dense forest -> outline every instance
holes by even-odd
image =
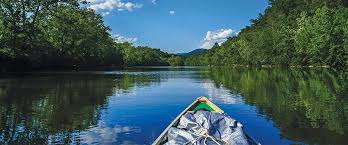
[[[348,2],[345,0],[269,0],[269,6],[262,15],[261,13],[258,18],[251,20],[251,25],[243,29],[235,36],[230,38],[225,42],[220,45],[216,44],[208,51],[204,53],[190,57],[185,60],[186,65],[210,65],[219,66],[242,65],[268,65],[287,66],[291,65],[298,66],[306,66],[310,65],[321,66],[329,66],[342,67],[348,65]]]
[[[115,39],[110,35],[111,29],[104,25],[103,18],[93,10],[82,6],[88,3],[77,0],[27,0],[23,1],[3,0],[0,3],[0,71],[28,70],[53,68],[74,69],[81,67],[98,67],[121,66],[148,65],[168,65],[167,59],[170,55],[159,50],[146,47],[135,47],[128,43],[117,43]]]
[[[174,65],[207,65],[220,66],[243,65],[270,65],[287,66],[291,65],[306,66],[310,65],[343,67],[348,65],[348,2],[344,0],[270,0],[268,8],[257,18],[251,21],[251,25],[241,30],[239,34],[230,38],[222,44],[216,44],[210,49],[202,53],[182,58],[181,56],[173,55],[163,52],[159,49],[133,45],[129,43],[119,43],[110,35],[111,29],[104,24],[102,16],[98,14],[93,10],[84,6],[87,2],[76,0],[36,0],[24,1],[2,0],[0,4],[0,72],[11,71],[56,68],[68,69],[106,67],[139,66]]]

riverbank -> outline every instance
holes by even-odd
[[[17,67],[16,66],[10,67],[0,67],[0,74],[9,73],[15,73],[28,72],[32,72],[51,71],[104,71],[122,69],[126,67],[124,66],[116,66],[110,65],[112,66],[55,66],[37,67],[25,67],[21,66]]]
[[[108,71],[113,70],[128,69],[137,68],[135,69],[144,68],[171,68],[176,67],[180,68],[184,67],[184,68],[205,67],[219,67],[246,68],[301,68],[305,69],[314,68],[328,68],[342,70],[347,70],[348,68],[346,67],[334,67],[327,65],[310,65],[306,66],[294,65],[285,66],[281,65],[248,65],[234,64],[230,64],[232,65],[222,66],[216,66],[212,65],[206,66],[171,66],[167,65],[153,66],[64,66],[44,67],[40,67],[28,69],[29,68],[13,69],[14,67],[11,69],[1,68],[0,66],[0,74],[4,74],[27,73],[39,72],[48,71],[56,71],[60,72],[67,71],[77,71],[75,72],[84,71]]]
[[[282,65],[248,65],[236,64],[232,64],[230,65],[222,66],[218,66],[210,65],[207,67],[234,67],[238,68],[236,67],[254,68],[328,68],[337,69],[341,69],[343,70],[348,68],[348,67],[335,67],[327,65],[309,65],[305,66],[297,65],[290,65],[286,66]]]

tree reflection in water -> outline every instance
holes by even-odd
[[[71,74],[67,75],[61,74],[56,75],[32,75],[16,78],[1,79],[0,86],[0,144],[36,144],[59,143],[76,143],[81,142],[81,131],[85,130],[90,127],[97,124],[102,110],[107,107],[107,97],[117,92],[125,92],[136,85],[141,86],[149,85],[152,82],[157,80],[152,77],[148,76],[125,75],[117,75]],[[116,127],[108,130],[113,130],[117,133],[126,131],[128,127]],[[89,130],[89,134],[94,131]],[[87,132],[82,133],[84,136]]]
[[[218,104],[227,112],[241,112],[246,116],[253,117],[233,116],[245,120],[246,124],[256,122],[268,129],[270,134],[259,134],[267,132],[255,132],[255,137],[266,137],[272,143],[281,144],[282,136],[293,143],[320,144],[345,144],[348,137],[348,77],[347,72],[327,69],[278,69],[222,68],[154,68],[128,70],[115,72],[87,73],[71,73],[35,74],[0,79],[0,144],[46,144],[51,143],[66,144],[70,143],[77,144],[89,144],[93,143],[108,144],[144,144],[149,143],[159,135],[162,129],[153,125],[164,127],[181,111],[180,107],[184,108],[198,95],[205,95]],[[267,127],[268,123],[261,120],[270,120],[274,126]]]
[[[347,72],[327,69],[312,69],[308,70],[290,69],[260,69],[234,68],[211,68],[205,72],[206,77],[214,81],[217,87],[222,85],[224,88],[238,92],[243,98],[246,103],[255,106],[259,112],[272,120],[280,130],[281,136],[285,137],[291,140],[300,141],[310,144],[314,144],[318,143],[322,144],[339,143],[343,144],[347,141],[348,127],[348,76]]]

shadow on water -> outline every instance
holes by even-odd
[[[348,72],[323,69],[300,70],[298,69],[253,69],[241,68],[237,69],[213,68],[205,73],[206,77],[214,81],[217,87],[222,86],[227,89],[237,91],[243,98],[246,103],[257,108],[258,113],[273,121],[276,127],[280,129],[279,135],[290,140],[303,142],[307,144],[346,144],[348,136]]]

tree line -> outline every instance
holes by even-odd
[[[128,43],[117,43],[110,34],[111,29],[104,24],[102,17],[93,10],[85,7],[86,1],[72,0],[2,0],[0,3],[0,71],[26,70],[54,68],[63,68],[68,69],[82,67],[121,66],[148,65],[170,65],[167,61],[170,55],[157,49],[153,49],[148,47],[136,47]]]
[[[270,65],[287,66],[291,65],[306,66],[311,65],[322,66],[324,65],[338,67],[348,66],[348,2],[344,0],[317,0],[313,1],[307,0],[269,0],[269,6],[263,14],[259,14],[258,18],[251,20],[251,25],[241,30],[239,34],[230,38],[225,42],[220,45],[216,44],[207,52],[184,59],[186,65],[213,65],[218,66],[237,65]]]
[[[262,65],[266,64],[286,66],[293,65],[326,65],[340,67],[348,65],[348,3],[344,0],[319,0],[315,1],[301,0],[270,0],[268,8],[257,18],[251,21],[251,25],[245,28],[236,36],[230,38],[221,45],[217,44],[211,49],[203,53],[185,58],[163,52],[159,49],[140,46],[136,47],[129,43],[117,43],[110,33],[111,29],[104,24],[102,17],[93,10],[82,6],[88,2],[76,0],[1,0],[0,5],[0,71],[25,70],[55,68],[101,67],[172,65],[207,65],[224,66],[240,64],[245,65]]]

